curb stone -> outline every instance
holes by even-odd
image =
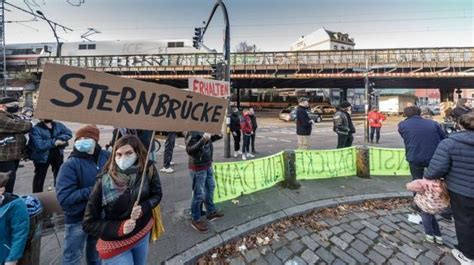
[[[412,197],[412,192],[391,192],[389,193],[366,194],[351,196],[345,196],[332,199],[327,199],[315,201],[280,210],[239,225],[224,231],[206,240],[201,242],[190,248],[172,257],[163,263],[167,265],[184,264],[192,264],[200,257],[212,249],[221,245],[229,242],[245,234],[247,234],[257,230],[269,224],[284,218],[303,214],[316,209],[330,207],[341,204],[352,204],[361,202],[367,200],[386,199]]]

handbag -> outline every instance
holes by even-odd
[[[153,243],[157,240],[164,234],[165,230],[163,224],[160,204],[159,204],[154,208],[152,209],[153,225],[151,233],[150,241]]]
[[[438,184],[437,187],[433,187],[428,189],[421,193],[417,193],[414,198],[415,203],[423,212],[435,215],[435,214],[439,214],[443,212],[450,207],[450,200],[449,195],[447,190],[447,186],[445,182],[440,180],[433,181]]]

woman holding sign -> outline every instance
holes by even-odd
[[[146,261],[150,235],[153,224],[152,211],[161,201],[162,194],[160,180],[157,170],[152,163],[147,162],[147,152],[138,138],[132,135],[127,135],[118,140],[111,157],[105,166],[109,170],[98,177],[86,208],[83,227],[87,233],[98,237],[97,249],[104,264],[124,264],[145,265]],[[141,195],[136,204],[139,193]],[[141,189],[142,176],[144,177]],[[141,173],[146,170],[145,174]]]

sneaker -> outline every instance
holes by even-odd
[[[242,155],[242,160],[246,160],[247,158],[245,154]]]
[[[444,243],[443,238],[440,236],[435,236],[435,242],[440,245],[443,245]]]
[[[234,158],[237,158],[239,155],[237,152],[234,152]]]
[[[256,156],[250,153],[248,153],[247,156],[247,158],[253,158]]]
[[[469,259],[466,257],[464,255],[461,251],[458,250],[453,248],[452,251],[452,255],[459,261],[461,265],[474,265],[474,260],[470,259]]]
[[[169,173],[173,173],[174,171],[174,169],[170,167],[168,168],[164,168],[164,167],[160,169],[160,172]]]
[[[197,231],[203,233],[207,233],[209,230],[207,222],[205,220],[201,219],[202,220],[196,221],[192,220],[191,222],[191,226]]]
[[[175,165],[175,163],[176,162],[172,161],[170,163],[171,166]]]
[[[433,243],[435,243],[435,237],[431,235],[426,234],[425,236],[425,240],[428,242]]]
[[[259,153],[255,150],[252,150],[253,155],[254,154],[258,154]]]
[[[207,220],[210,221],[211,221],[222,218],[224,215],[222,211],[215,211],[214,213],[207,215]]]

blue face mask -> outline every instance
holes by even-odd
[[[80,152],[85,152],[89,153],[93,151],[95,148],[95,141],[92,139],[80,139],[82,140],[77,140],[74,145],[75,148]]]

